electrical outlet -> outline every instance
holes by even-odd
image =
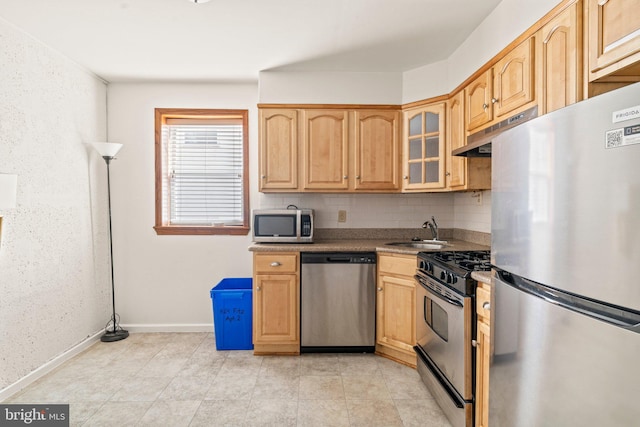
[[[339,210],[338,213],[338,222],[342,222],[342,223],[346,222],[347,218],[347,214],[346,210]]]
[[[473,193],[472,197],[475,198],[475,205],[480,206],[482,206],[483,202],[483,193],[479,191]]]

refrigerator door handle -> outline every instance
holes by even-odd
[[[558,290],[509,273],[505,271],[496,270],[497,277],[500,281],[513,287],[523,292],[540,298],[548,302],[572,311],[631,331],[640,334],[640,312],[626,308],[579,296],[571,293]]]

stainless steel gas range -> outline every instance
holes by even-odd
[[[471,278],[471,271],[487,271],[491,269],[489,261],[490,257],[489,251],[461,251],[459,252],[424,252],[418,254],[418,264],[415,277],[417,282],[417,344],[414,348],[418,357],[418,370],[423,380],[447,416],[453,426],[473,426],[473,410],[475,375],[475,356],[472,350],[472,340],[476,339],[475,292],[477,282]]]

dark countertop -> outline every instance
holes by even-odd
[[[491,272],[489,271],[475,271],[471,273],[471,277],[475,280],[489,284],[491,284]]]
[[[381,252],[414,255],[420,252],[456,251],[479,250],[490,250],[489,246],[474,243],[461,240],[451,239],[446,239],[449,245],[441,249],[418,249],[414,248],[388,245],[391,242],[395,242],[410,241],[406,239],[386,239],[382,240],[378,239],[334,239],[332,240],[319,240],[310,244],[265,243],[254,243],[247,249],[254,252],[374,252]]]

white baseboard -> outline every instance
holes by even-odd
[[[1,390],[0,391],[0,403],[17,393],[67,361],[88,348],[99,340],[100,336],[105,332],[101,329],[78,344],[49,361],[12,384]]]
[[[122,328],[127,330],[131,333],[147,333],[170,332],[213,332],[213,323],[208,323],[206,324],[121,324]]]

